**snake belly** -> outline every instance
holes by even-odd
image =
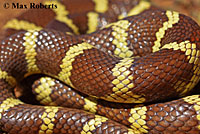
[[[127,103],[150,103],[180,96],[185,96],[199,81],[199,51],[200,27],[191,18],[173,11],[166,11],[155,8],[145,1],[113,1],[104,0],[100,3],[95,0],[88,0],[87,7],[82,14],[66,5],[75,3],[69,1],[55,2],[60,10],[29,10],[22,15],[8,22],[5,26],[5,39],[1,41],[0,50],[0,127],[1,132],[12,134],[17,132],[21,134],[25,133],[32,134],[58,134],[79,133],[83,134],[98,133],[124,133],[128,134],[139,133],[199,133],[199,119],[199,95],[190,96],[170,102],[154,104],[146,106],[137,106]],[[16,84],[26,77],[36,73],[42,73],[53,77],[65,83],[76,90],[88,96],[95,97],[91,100],[77,95],[73,100],[68,93],[68,97],[74,104],[74,108],[67,108],[51,106],[37,106],[26,104],[19,100],[14,96],[12,91]],[[55,82],[50,81],[45,84],[46,86],[39,88],[40,99],[52,93],[51,88],[47,85],[54,86]],[[55,105],[54,99],[48,96],[43,102],[49,105]],[[62,105],[62,97],[67,96],[63,94],[57,100]],[[48,14],[48,17],[41,19],[36,18]],[[97,103],[98,99],[109,101]],[[30,16],[30,13],[34,13],[36,17]],[[51,4],[48,0],[45,4]],[[122,10],[125,6],[127,10]],[[79,20],[76,16],[81,16]],[[111,20],[111,16],[116,16],[112,19]],[[185,125],[182,121],[186,121]]]

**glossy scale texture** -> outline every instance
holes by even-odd
[[[144,106],[131,104],[121,104],[124,103],[147,103],[186,95],[198,82],[200,73],[199,64],[200,27],[190,18],[173,11],[166,11],[155,8],[145,1],[140,1],[104,0],[101,2],[88,0],[84,3],[86,6],[77,10],[76,3],[71,1],[59,2],[53,2],[58,5],[58,9],[40,10],[30,10],[18,17],[8,22],[5,26],[6,32],[8,37],[1,41],[0,50],[0,120],[1,130],[10,134],[18,132],[21,133],[39,134],[76,133],[86,134],[95,133],[124,133],[128,134],[139,133],[156,133],[160,132],[169,133],[199,133],[199,112],[200,108],[199,99],[199,95],[189,96],[175,101]],[[37,73],[42,73],[51,76],[60,80],[71,87],[66,87],[48,78],[43,78],[38,86],[34,91],[37,95],[37,98],[42,104],[67,106],[72,108],[64,108],[52,106],[35,106],[26,104],[15,98],[11,91],[15,85],[25,77]],[[122,18],[128,15],[135,15],[114,22],[118,18]],[[38,19],[37,16],[44,16],[48,14],[49,17],[42,19]],[[94,32],[82,35],[74,35],[74,34]],[[43,4],[53,4],[48,1]],[[34,13],[32,18],[29,13]],[[92,32],[102,26],[104,27]],[[107,101],[101,101],[97,99],[102,99]],[[77,91],[72,91],[73,87]],[[44,27],[49,29],[41,29]],[[185,125],[182,121],[186,121]]]

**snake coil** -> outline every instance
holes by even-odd
[[[190,18],[184,15],[174,11],[165,11],[152,6],[149,2],[142,0],[87,0],[80,4],[81,0],[67,1],[47,1],[43,3],[47,5],[52,4],[58,5],[56,9],[31,9],[16,18],[9,21],[5,24],[5,37],[0,44],[0,127],[1,133],[15,134],[16,132],[22,134],[88,134],[96,133],[101,134],[116,134],[153,133],[198,134],[200,131],[200,97],[199,95],[186,96],[191,90],[199,81],[200,69],[200,28],[197,23]],[[16,85],[26,77],[37,73],[41,73],[54,78],[44,77],[37,81],[33,85],[37,100],[42,104],[50,106],[41,106],[26,104],[14,96],[13,90]],[[185,97],[177,100],[161,103],[152,104],[155,102],[181,96]],[[148,106],[138,103],[153,103]]]

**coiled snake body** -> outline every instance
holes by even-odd
[[[2,132],[12,134],[16,133],[25,134],[67,134],[71,133],[75,134],[108,133],[124,133],[128,134],[139,133],[175,133],[179,134],[188,133],[199,133],[200,125],[200,95],[195,95],[189,96],[176,100],[168,102],[148,105],[136,105],[133,103],[149,103],[185,95],[199,82],[200,66],[199,60],[200,56],[200,27],[191,18],[173,11],[166,11],[155,8],[145,1],[132,0],[104,0],[100,1],[94,0],[87,0],[77,8],[75,3],[80,1],[76,0],[74,1],[65,1],[61,2],[55,1],[45,2],[45,4],[57,4],[57,9],[47,9],[29,10],[17,18],[9,21],[5,26],[7,37],[1,41],[0,52],[0,128]],[[20,82],[23,78],[36,73],[42,73],[60,80],[70,86],[69,88],[58,81],[50,78],[43,78],[35,83],[35,87],[34,91],[38,100],[43,104],[53,106],[38,106],[26,104],[15,98],[12,92],[16,82]],[[55,105],[66,106],[71,108],[56,107]],[[86,32],[90,34],[72,35]],[[113,22],[119,18],[120,20]]]

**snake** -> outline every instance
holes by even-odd
[[[48,1],[38,4],[39,9],[30,9],[19,16],[8,21],[4,26],[4,37],[0,43],[0,133],[5,134],[109,134],[140,134],[144,133],[155,134],[159,133],[172,134],[198,134],[200,131],[200,95],[188,95],[200,79],[200,46],[200,27],[194,20],[189,17],[178,12],[160,9],[154,6],[149,2],[144,0],[85,0],[84,2],[79,0]],[[45,74],[45,76],[35,81],[32,87],[37,100],[44,106],[24,103],[14,95],[14,88],[25,78],[30,77],[35,74]]]

